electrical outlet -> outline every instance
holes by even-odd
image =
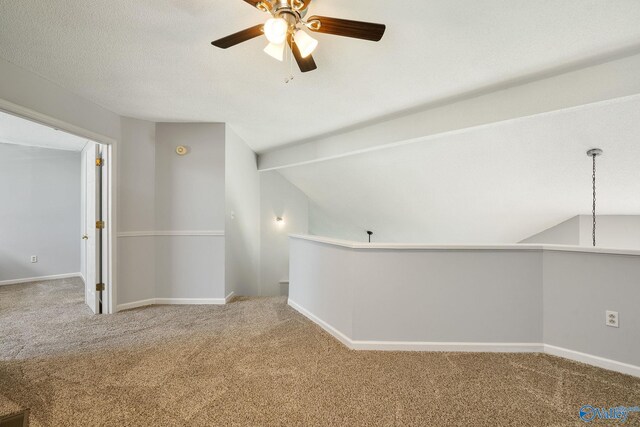
[[[31,256],[31,263],[37,263],[38,261],[38,257],[36,255],[32,255],[34,256]]]
[[[618,312],[612,311],[606,311],[606,325],[612,327],[618,328],[619,326],[619,317]]]

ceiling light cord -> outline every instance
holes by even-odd
[[[596,224],[597,226],[596,217],[596,200],[597,202],[596,193],[596,157],[602,155],[603,150],[595,148],[597,149],[592,149],[587,152],[588,156],[592,157],[592,197],[593,195],[592,204],[592,242],[594,248],[596,245]]]
[[[592,236],[593,246],[596,247],[596,156],[594,155],[592,156],[593,164],[593,173],[592,177],[593,189],[593,198],[592,215],[593,221]]]

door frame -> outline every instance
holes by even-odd
[[[84,138],[103,144],[103,149],[107,151],[106,175],[107,183],[106,199],[108,206],[107,211],[105,233],[103,239],[107,249],[103,252],[103,275],[108,302],[103,309],[103,313],[112,314],[116,312],[117,290],[117,238],[116,234],[117,226],[117,157],[118,141],[114,139],[49,116],[0,98],[0,110],[9,114]]]

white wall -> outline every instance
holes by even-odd
[[[333,233],[317,232],[312,220],[312,233],[334,236],[353,225],[361,230],[372,229],[375,242],[458,243],[515,243],[577,214],[588,214],[591,210],[591,160],[585,153],[596,145],[606,152],[598,161],[598,215],[638,215],[640,209],[640,175],[636,159],[640,158],[640,96],[628,98],[499,123],[435,137],[428,140],[279,170],[283,176],[300,189],[318,206],[332,217],[340,220],[342,227],[334,227]],[[339,238],[352,239],[350,235],[343,234]]]
[[[580,245],[580,219],[578,215],[532,236],[519,242],[524,244],[527,243],[557,244],[562,245]]]
[[[224,235],[208,235],[212,232],[224,233],[225,224],[225,126],[221,124],[159,123],[156,127],[155,178],[155,194],[156,230],[162,232],[197,232],[189,235],[158,236],[156,250],[156,298],[225,298],[224,270],[225,256]],[[187,146],[189,151],[186,156],[178,156],[174,149],[179,145]]]
[[[596,219],[596,243],[598,247],[626,249],[640,249],[640,215],[598,215]],[[569,245],[592,246],[592,224],[593,219],[591,215],[579,215],[532,236],[519,243],[558,244]]]
[[[253,296],[260,295],[259,273],[260,269],[260,178],[257,168],[257,159],[255,154],[246,144],[230,127],[226,125],[225,170],[225,197],[226,209],[225,232],[225,272],[226,296],[233,292],[238,295]]]
[[[366,233],[367,229],[356,225],[343,218],[337,218],[333,215],[311,200],[309,206],[309,233],[313,235],[356,241],[368,242],[369,237]],[[372,242],[375,242],[378,236],[374,234],[372,237]]]
[[[80,273],[81,226],[80,219],[81,208],[80,201],[80,152],[56,150],[0,143],[0,227],[0,282],[61,274]],[[38,256],[38,263],[32,263],[29,258],[33,255]]]
[[[280,283],[289,279],[289,253],[288,234],[293,233],[307,233],[309,226],[309,202],[307,196],[276,171],[260,173],[261,213],[260,247],[261,265],[260,271],[261,295],[265,296],[288,295],[288,283]],[[277,216],[283,218],[283,223],[276,223]]]
[[[640,249],[640,215],[598,215],[596,219],[596,244],[600,247],[635,249]],[[580,215],[580,244],[584,246],[592,246],[592,237],[593,221],[592,216],[586,215]]]

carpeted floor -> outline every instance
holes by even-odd
[[[83,289],[78,279],[0,287],[0,409],[18,406],[31,408],[31,426],[395,426],[583,426],[577,412],[584,403],[599,406],[640,405],[640,379],[631,377],[543,355],[521,354],[400,353],[350,351],[311,322],[288,307],[284,298],[240,299],[226,306],[159,306],[132,310],[112,316],[92,316],[83,303]],[[625,425],[640,425],[640,414],[632,414]]]

